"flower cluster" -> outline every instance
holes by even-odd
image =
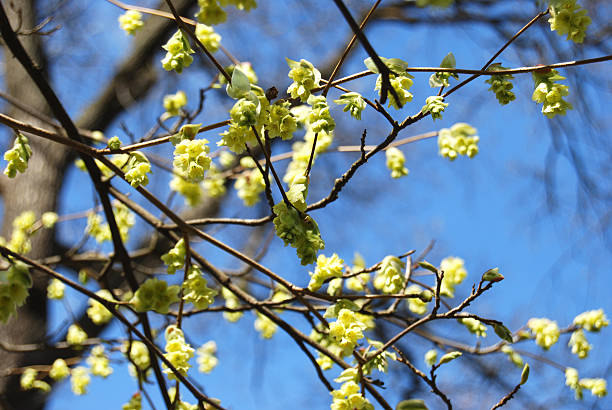
[[[145,281],[139,288],[129,302],[137,312],[145,312],[151,310],[167,315],[170,305],[179,301],[178,293],[180,289],[178,285],[168,286],[167,281],[165,281],[152,278]]]
[[[144,154],[138,151],[130,152],[130,156],[126,166],[125,177],[126,181],[133,187],[146,186],[149,182],[147,174],[151,172],[151,167],[149,161]]]
[[[135,369],[132,367],[136,366],[139,371],[143,372],[147,370],[151,365],[149,353],[147,346],[143,342],[133,340],[135,341],[125,341],[122,347],[122,352],[129,358],[130,362],[130,373],[136,373]]]
[[[161,259],[167,267],[167,274],[174,274],[178,270],[182,269],[185,263],[186,251],[185,243],[183,237],[180,240],[176,242],[175,246],[171,249],[165,254],[161,256]]]
[[[446,72],[436,72],[431,75],[429,79],[429,85],[433,88],[446,87],[450,86],[449,79],[451,76],[456,79],[460,79],[456,73]],[[441,68],[456,68],[456,61],[453,53],[448,53],[442,61],[440,65]]]
[[[310,90],[319,86],[319,83],[321,79],[321,74],[309,61],[302,59],[299,62],[286,58],[287,63],[291,69],[288,75],[294,82],[288,87],[287,91],[291,96],[293,98],[298,98],[305,103],[310,95]]]
[[[413,84],[412,76],[406,73],[401,75],[397,75],[390,74],[389,77],[391,86],[395,91],[399,99],[398,103],[392,93],[388,93],[389,99],[388,106],[397,109],[399,109],[407,103],[412,101],[413,95],[409,90]],[[382,91],[382,75],[378,75],[374,89],[379,91],[379,96]]]
[[[550,5],[549,8],[550,16],[549,20],[551,31],[556,31],[558,35],[567,35],[566,39],[578,43],[583,43],[587,29],[591,22],[591,18],[587,15],[587,11],[577,4],[575,0],[549,0]]]
[[[318,251],[324,248],[325,244],[321,237],[317,223],[308,215],[299,213],[295,208],[286,206],[285,202],[281,201],[272,208],[276,216],[273,221],[277,236],[283,240],[285,246],[290,245],[295,248],[302,265],[307,265],[314,262]]]
[[[344,105],[343,112],[349,112],[351,116],[358,120],[361,120],[361,112],[365,109],[366,105],[365,101],[359,93],[355,92],[350,92],[343,94],[336,100],[333,102],[339,105]]]
[[[567,345],[572,348],[572,353],[577,355],[579,359],[583,359],[587,357],[589,352],[592,348],[592,345],[589,344],[584,333],[583,329],[579,329],[573,332]]]
[[[41,222],[44,227],[48,229],[52,228],[57,222],[59,218],[58,214],[54,212],[46,212],[41,215]]]
[[[121,239],[125,242],[129,236],[129,229],[135,224],[135,216],[123,203],[116,203],[113,210],[115,218],[119,231]],[[102,216],[95,213],[89,214],[86,230],[86,233],[94,238],[99,243],[111,240],[111,234],[109,225],[106,223],[102,224]]]
[[[227,130],[220,134],[222,139],[216,145],[223,146],[227,146],[229,150],[237,154],[240,154],[245,151],[245,147],[247,143],[254,144],[258,141],[252,129],[239,126],[232,122]]]
[[[273,337],[277,330],[278,325],[269,318],[265,316],[258,312],[256,312],[256,319],[254,322],[254,328],[260,333],[261,337],[265,339],[269,339]]]
[[[32,368],[27,368],[21,376],[20,381],[20,386],[22,390],[28,390],[35,389],[40,390],[44,392],[48,392],[51,390],[51,386],[43,380],[37,380],[38,371]]]
[[[87,393],[87,388],[91,380],[89,373],[86,367],[82,366],[79,366],[71,370],[71,389],[75,395],[83,395]]]
[[[346,279],[346,284],[347,288],[356,292],[360,292],[365,290],[365,285],[369,282],[370,278],[370,274],[366,272],[350,278]],[[357,252],[354,257],[353,264],[351,271],[353,273],[361,271],[365,269],[365,261],[362,256]]]
[[[426,114],[431,113],[432,120],[440,119],[442,118],[442,114],[449,103],[444,103],[444,98],[441,96],[431,96],[426,98],[426,102],[421,111]]]
[[[26,171],[28,165],[28,161],[32,154],[32,151],[29,145],[28,140],[25,136],[20,133],[18,133],[15,139],[12,149],[5,152],[4,156],[4,160],[8,161],[7,167],[5,168],[4,173],[6,175],[10,178],[14,178],[18,172],[23,173]]]
[[[321,131],[317,134],[310,128],[307,117],[304,120],[304,125],[308,128],[304,137],[304,141],[299,141],[293,144],[292,148],[293,152],[291,161],[283,178],[284,181],[290,184],[299,175],[304,175],[306,170],[313,150],[314,138],[317,135],[317,141],[314,152],[313,163],[319,154],[326,151],[333,141],[333,132],[329,133]],[[295,113],[297,110],[291,110]]]
[[[0,322],[6,323],[11,316],[16,313],[16,309],[24,304],[29,293],[28,290],[32,285],[32,279],[27,266],[23,263],[18,261],[11,264],[8,270],[4,271],[0,271]]]
[[[361,389],[358,383],[359,381],[359,374],[356,368],[348,368],[341,373],[339,377],[333,380],[338,383],[342,383],[340,389],[331,391],[332,399],[332,403],[330,407],[333,410],[374,410],[374,406],[361,394]]]
[[[18,253],[27,254],[31,249],[31,243],[30,238],[34,232],[34,225],[37,219],[33,211],[24,211],[15,218],[12,223],[13,229],[10,240],[6,245],[4,238],[0,237],[0,241],[11,250]]]
[[[366,325],[359,320],[354,312],[348,309],[341,309],[338,314],[338,319],[334,322],[330,323],[329,330],[329,334],[335,341],[342,350],[344,356],[350,355],[360,339],[364,337],[363,332],[366,328]]]
[[[176,145],[174,152],[173,166],[180,175],[185,177],[188,182],[197,183],[201,182],[204,178],[204,172],[210,168],[211,160],[208,155],[209,151],[208,140],[204,139],[184,139]]]
[[[222,296],[225,300],[225,307],[231,309],[235,309],[241,306],[236,295],[231,291],[227,288],[223,287],[221,292]],[[230,322],[235,322],[239,320],[243,315],[243,311],[229,312],[225,311],[223,314],[224,318]]]
[[[402,151],[395,147],[391,147],[386,150],[386,164],[387,168],[391,171],[391,178],[399,178],[408,174],[408,169],[404,166],[405,162],[405,157]]]
[[[375,369],[381,372],[386,373],[388,368],[388,360],[390,359],[395,361],[397,358],[396,354],[385,350],[383,352],[372,359],[370,359],[364,364],[362,368],[363,374],[367,375],[371,374],[372,370]],[[384,346],[382,342],[368,339],[369,346],[366,349],[364,355],[367,356],[367,352],[372,351],[376,351]],[[353,368],[355,372],[358,369]]]
[[[576,316],[573,322],[575,325],[580,326],[585,330],[592,332],[597,332],[601,330],[601,328],[608,326],[609,323],[602,308],[597,310],[593,310],[582,313]]]
[[[199,267],[191,264],[187,278],[183,284],[183,299],[187,302],[192,303],[196,309],[205,309],[214,302],[214,298],[218,292],[214,289],[207,287],[207,282],[202,273]]]
[[[535,336],[536,344],[547,350],[558,341],[560,333],[557,323],[546,318],[533,318],[528,321],[527,325],[531,331]]]
[[[66,340],[69,345],[78,346],[82,345],[86,341],[88,337],[87,333],[77,324],[73,324],[69,326],[66,337]]]
[[[169,117],[173,116],[177,116],[180,114],[180,110],[187,104],[187,97],[184,91],[180,90],[177,93],[164,96],[163,101],[163,106],[166,111],[166,115]]]
[[[109,360],[105,353],[104,347],[101,345],[97,345],[92,348],[90,355],[87,359],[87,363],[89,364],[92,374],[98,376],[105,378],[112,374],[113,370],[109,365]]]
[[[225,11],[221,7],[232,5],[238,9],[248,11],[253,8],[257,7],[256,0],[198,0],[198,4],[200,8],[196,16],[199,22],[211,25],[222,23],[226,21],[227,15]]]
[[[492,75],[485,82],[492,86],[488,89],[494,92],[497,99],[501,105],[505,105],[512,101],[516,98],[515,94],[511,90],[513,89],[513,85],[510,80],[514,78],[511,74],[500,74],[496,75]],[[498,63],[491,65],[486,71],[495,71],[506,70],[507,68],[503,67]]]
[[[583,399],[583,388],[591,391],[592,395],[599,397],[603,397],[607,395],[607,385],[606,380],[598,378],[587,378],[579,379],[578,371],[573,368],[569,367],[565,369],[566,384],[570,389],[574,390],[576,399]]]
[[[323,284],[325,280],[332,278],[339,278],[343,275],[344,262],[335,252],[331,257],[327,257],[324,255],[318,255],[314,272],[314,273],[310,272],[311,278],[308,287],[309,290],[314,291],[318,290]]]
[[[486,337],[486,326],[482,324],[479,320],[471,318],[461,318],[457,321],[464,325],[470,332],[474,334],[478,337]]]
[[[163,68],[167,71],[175,70],[176,72],[180,74],[184,68],[188,67],[193,62],[193,58],[190,54],[195,53],[180,29],[168,40],[168,42],[162,47],[167,51],[166,56],[161,60]]]
[[[178,372],[185,376],[190,367],[189,361],[194,354],[194,350],[185,340],[184,335],[181,329],[174,325],[171,325],[166,328],[165,334],[166,344],[165,348],[166,352],[164,355]],[[171,380],[177,379],[173,371],[164,364],[164,371]]]
[[[439,269],[445,272],[441,285],[441,289],[440,291],[441,295],[449,297],[454,297],[455,286],[461,283],[467,275],[467,272],[465,268],[463,259],[451,256],[442,260]]]
[[[204,24],[196,23],[195,33],[196,37],[209,52],[212,53],[216,52],[219,48],[221,39],[221,36],[214,31],[213,27]]]
[[[252,206],[258,203],[260,199],[260,194],[264,191],[266,186],[263,174],[260,171],[257,167],[254,160],[250,157],[242,157],[239,164],[245,169],[236,179],[234,186],[237,192],[238,197],[243,200],[244,204],[247,206]]]
[[[413,313],[419,315],[423,315],[427,312],[428,308],[427,306],[427,302],[421,299],[421,297],[413,297],[407,299],[408,309]],[[406,290],[406,294],[417,294],[421,295],[424,292],[428,292],[429,296],[431,296],[431,292],[426,290],[421,289],[421,287],[417,285],[410,285]]]
[[[169,184],[170,188],[178,193],[183,196],[187,204],[192,207],[198,205],[201,201],[203,197],[203,191],[201,185],[197,183],[190,182],[183,177],[175,174]],[[210,171],[207,176],[208,178],[210,175]]]
[[[479,135],[476,135],[477,130],[466,123],[455,123],[450,129],[444,128],[439,131],[438,136],[438,140],[439,152],[441,156],[449,158],[452,162],[459,155],[466,155],[470,158],[474,157],[478,152]]]
[[[532,96],[532,100],[538,103],[543,103],[542,109],[542,113],[549,118],[553,118],[557,115],[565,115],[567,110],[573,108],[571,104],[562,98],[569,95],[569,90],[568,86],[556,82],[566,78],[560,75],[555,69],[549,69],[551,70],[535,71],[532,73],[534,81],[535,89]]]
[[[207,178],[204,180],[203,185],[206,191],[209,196],[214,198],[219,197],[225,194],[226,190],[225,183],[225,179],[222,174],[213,163],[211,166],[207,174]]]
[[[141,395],[138,392],[133,395],[128,403],[122,405],[122,410],[142,410],[142,399]]]
[[[289,109],[290,105],[289,101],[279,101],[269,107],[269,115],[268,124],[266,125],[266,129],[270,138],[274,138],[279,137],[284,140],[291,139],[297,128],[297,121],[291,113]]]
[[[47,297],[50,299],[54,299],[58,300],[63,298],[64,296],[65,286],[62,282],[55,278],[50,281],[48,286],[47,287]]]
[[[197,356],[197,362],[199,366],[199,371],[205,373],[209,373],[218,365],[218,360],[215,354],[217,351],[217,347],[215,341],[208,341],[196,350]]]
[[[112,319],[113,315],[103,304],[99,302],[94,299],[90,298],[88,301],[90,307],[88,308],[86,313],[93,323],[100,325],[108,322]],[[114,299],[112,295],[107,289],[103,289],[96,292],[96,296],[97,295],[104,299],[111,301]]]
[[[327,97],[310,95],[307,101],[312,107],[308,119],[311,130],[316,133],[323,131],[329,133],[333,131],[335,127],[335,122],[331,116],[329,111],[329,107],[325,98]]]
[[[53,363],[51,368],[49,372],[49,377],[56,381],[62,380],[70,375],[70,370],[66,363],[64,359],[58,358]]]
[[[142,15],[139,11],[135,10],[128,10],[118,18],[120,28],[124,30],[127,34],[131,35],[135,34],[135,32],[143,27]]]
[[[406,266],[399,258],[389,255],[383,259],[374,279],[373,283],[375,288],[380,290],[384,293],[393,294],[401,292],[405,283],[403,272]]]

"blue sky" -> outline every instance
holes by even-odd
[[[349,262],[355,252],[360,252],[370,266],[386,256],[414,249],[419,253],[433,239],[437,243],[426,259],[436,264],[449,254],[464,258],[469,275],[453,301],[466,296],[472,283],[486,270],[497,265],[506,279],[472,305],[469,311],[503,321],[512,331],[522,327],[530,317],[549,317],[565,327],[582,311],[600,308],[612,313],[608,267],[612,261],[607,242],[610,230],[593,228],[598,217],[582,200],[574,165],[561,153],[550,163],[551,123],[531,100],[532,82],[528,73],[515,79],[516,101],[502,108],[480,78],[446,100],[450,104],[441,121],[427,118],[403,131],[400,138],[465,122],[478,128],[480,153],[473,159],[461,158],[452,163],[438,155],[435,138],[402,147],[410,174],[399,180],[391,180],[383,156],[378,156],[356,174],[337,201],[325,209],[313,212],[326,243],[325,255],[335,252]],[[210,314],[186,320],[185,326],[195,346],[216,339],[220,364],[210,375],[193,374],[209,396],[221,398],[223,406],[234,409],[328,408],[330,399],[305,356],[281,330],[272,340],[262,340],[253,328],[253,314],[247,314],[236,324],[229,324],[220,317]],[[252,61],[264,87],[275,85],[283,91],[289,83],[285,58],[307,58],[316,65],[328,60],[347,38],[348,30],[330,6],[328,14],[319,9],[312,17],[300,14],[299,1],[292,10],[280,8],[260,12],[231,14],[230,18],[245,18],[245,25],[235,30],[228,24],[218,26],[225,45],[242,59]],[[479,68],[501,44],[492,31],[482,27],[433,28],[375,24],[367,33],[380,56],[401,58],[416,66],[436,66],[450,50],[455,54],[458,67]],[[84,103],[94,95],[130,43],[115,24],[119,11],[109,4],[100,2],[84,8],[86,15],[98,15],[80,46],[96,45],[107,58],[97,58],[78,71],[69,63],[80,59],[78,50],[52,72],[61,95],[75,117]],[[76,398],[65,381],[54,389],[48,408],[52,410],[75,408],[103,409],[120,408],[138,388],[124,366],[117,364],[108,380],[93,379],[88,395]],[[610,128],[604,110],[611,102],[609,90],[585,82],[570,92],[588,94],[597,127],[588,129],[578,110],[570,111],[565,121],[551,120],[556,124],[570,130],[569,142],[590,155],[593,167],[609,155],[590,142],[607,140]],[[593,400],[588,392],[583,402],[575,403],[560,371],[531,358],[532,378],[509,408],[524,408],[531,399],[541,403],[558,399],[557,408],[612,407],[611,399]],[[195,67],[179,77],[172,74],[163,79],[143,105],[131,109],[120,119],[136,136],[144,132],[161,112],[161,97],[181,87],[193,102],[198,88],[210,81],[210,74]],[[473,408],[477,402],[488,408],[504,394],[500,390],[485,388],[487,382],[470,365],[457,361],[440,371],[439,384],[447,388],[458,408]],[[577,367],[582,377],[609,377],[612,349],[605,342],[609,329],[598,335],[587,335],[594,348],[589,358],[579,362],[566,347],[569,336],[565,336],[544,356],[562,365]],[[313,202],[326,195],[332,183],[356,157],[352,154],[331,153],[316,159],[308,201]],[[338,123],[337,142],[355,145],[366,123],[370,144],[384,139],[387,127],[372,113],[366,113],[360,124],[335,107],[332,112]],[[308,269],[296,263],[295,253],[277,238],[262,263],[301,286],[308,284]],[[91,206],[92,188],[84,184],[84,175],[73,169],[68,174],[59,213],[79,212]],[[427,85],[428,74],[415,75],[414,101],[394,116],[399,119],[418,111],[432,91]],[[229,101],[210,95],[201,122],[210,123],[226,118]],[[436,324],[429,328],[433,333],[475,344],[476,340],[457,324]],[[505,381],[512,386],[520,379],[520,370],[512,367],[504,356],[496,355],[485,363],[506,374]],[[254,216],[264,208],[244,209],[231,191],[221,216]],[[410,346],[415,363],[423,370],[422,354],[433,346],[420,337],[408,335],[403,346]],[[506,66],[544,63],[510,48],[497,60]],[[392,405],[401,399],[401,372],[381,377],[388,387],[385,393]],[[552,187],[559,199],[552,213],[546,206],[545,170],[555,170],[556,181]],[[271,23],[280,18],[300,23],[287,39],[278,40],[278,27],[271,24],[254,27],[255,22]],[[200,246],[209,259],[228,269],[241,265],[213,248]],[[239,244],[248,228],[225,228],[214,233],[230,244]],[[83,231],[85,220],[59,226],[60,238],[67,241]],[[360,49],[351,55],[343,69],[344,74],[363,70],[364,52]],[[152,180],[152,191],[164,198],[168,195],[167,176],[160,172]],[[351,84],[352,89],[373,98],[374,76]],[[50,313],[53,326],[60,326],[66,316],[63,304],[54,302]],[[296,44],[292,36],[299,36],[317,22],[322,35]],[[528,42],[558,41],[555,34],[539,30],[525,37]],[[76,312],[84,308],[87,300],[69,291],[68,302]],[[604,64],[590,68],[575,68],[586,75],[600,75],[608,67]],[[433,394],[419,394],[431,408],[440,408],[441,403]],[[114,324],[103,335],[107,338],[123,337],[124,331]],[[306,332],[310,332],[303,320],[288,313],[282,315]],[[498,339],[490,328],[481,345],[495,344]],[[48,40],[53,48],[68,40],[60,33]],[[126,138],[117,121],[106,133]],[[609,175],[602,173],[594,181],[606,190]],[[146,232],[141,225],[132,232],[133,243]],[[538,354],[543,352],[531,342],[520,348]],[[73,72],[80,81],[78,86],[66,80]],[[213,132],[203,135],[215,143],[219,136]],[[154,151],[161,155],[171,155],[167,147]],[[278,152],[289,150],[289,144],[274,148]],[[340,371],[335,367],[327,378],[333,379]],[[154,323],[161,324],[160,317],[152,313]],[[159,395],[149,388],[158,404]]]

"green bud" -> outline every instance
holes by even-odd
[[[419,295],[419,299],[424,302],[429,302],[431,301],[433,297],[433,293],[430,291],[426,289],[422,291],[421,291]]]
[[[500,338],[509,342],[509,343],[513,343],[513,339],[512,334],[503,324],[495,324],[493,327],[495,332]]]
[[[530,368],[529,364],[525,364],[521,374],[521,378],[520,385],[522,385],[526,383],[528,379],[529,375]]]
[[[410,399],[408,400],[404,400],[399,403],[396,407],[396,410],[426,410],[428,409],[423,400],[419,399]]]
[[[421,268],[426,269],[436,274],[438,273],[438,269],[432,264],[426,261],[422,261],[418,262],[418,264]]]
[[[496,267],[488,270],[483,274],[482,279],[483,281],[494,282],[498,282],[503,280],[504,276],[503,275],[499,273],[499,268]]]
[[[122,143],[118,136],[113,136],[115,137],[110,138],[108,142],[108,148],[112,150],[117,150],[121,148]]]
[[[449,362],[461,356],[462,354],[461,352],[457,351],[453,351],[442,356],[439,361],[438,366]]]

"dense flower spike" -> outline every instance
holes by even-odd
[[[207,287],[207,282],[202,273],[199,267],[191,264],[187,278],[183,284],[183,299],[187,302],[192,303],[196,309],[205,309],[214,302],[214,297],[219,293],[215,290]]]
[[[204,46],[210,53],[215,53],[219,49],[221,38],[221,36],[214,31],[213,27],[203,24],[197,23],[195,30],[195,34],[197,38]]]
[[[225,300],[225,307],[231,309],[235,309],[240,307],[239,301],[236,295],[227,288],[223,287],[221,292],[222,296]],[[227,311],[223,313],[224,318],[230,322],[235,322],[239,320],[243,315],[243,311],[229,312]]]
[[[165,254],[161,256],[161,259],[167,267],[167,274],[174,274],[177,270],[182,269],[185,263],[186,251],[185,243],[183,237],[180,240],[176,242],[175,246]]]
[[[366,105],[365,101],[360,93],[354,92],[350,92],[343,94],[336,100],[333,102],[339,105],[344,105],[343,112],[350,112],[351,116],[358,120],[361,120],[361,112],[365,109]]]
[[[43,380],[37,380],[36,378],[38,374],[37,370],[31,368],[27,368],[21,376],[20,381],[20,385],[22,390],[28,390],[35,389],[40,390],[44,392],[48,392],[51,390],[51,386]]]
[[[397,109],[399,109],[412,100],[413,94],[408,91],[413,84],[412,76],[404,72],[402,75],[389,75],[391,86],[395,91],[399,99],[399,103],[391,93],[388,94],[389,98],[388,106]],[[382,76],[378,75],[374,89],[379,91],[379,97],[382,90]]]
[[[478,337],[486,337],[486,326],[482,324],[479,320],[471,318],[461,318],[457,321],[464,325],[470,332],[474,334]]]
[[[513,85],[511,81],[514,77],[510,74],[491,75],[485,82],[492,86],[488,89],[494,92],[497,99],[501,105],[505,105],[512,101],[516,98],[515,94],[511,90],[513,89]],[[495,71],[506,70],[507,68],[503,67],[498,63],[491,65],[486,71]]]
[[[125,177],[126,181],[134,187],[142,186],[146,186],[149,181],[147,174],[151,173],[151,167],[149,161],[144,154],[138,151],[130,152],[130,156],[126,166]]]
[[[478,147],[479,137],[476,129],[465,123],[455,123],[450,129],[444,128],[439,131],[438,136],[438,140],[439,152],[441,156],[449,158],[452,162],[459,155],[465,155],[472,159],[478,152]]]
[[[166,111],[166,117],[178,116],[181,110],[187,103],[187,97],[184,91],[180,90],[177,93],[164,96],[163,101],[163,106]]]
[[[180,289],[178,285],[168,286],[167,282],[152,277],[144,282],[135,293],[130,302],[134,309],[139,312],[145,312],[151,310],[167,315],[170,305],[179,301],[178,293]]]
[[[565,115],[567,110],[573,108],[571,104],[562,98],[569,95],[569,90],[567,86],[556,82],[566,78],[560,75],[553,69],[547,69],[542,71],[535,71],[532,73],[535,86],[535,89],[532,96],[532,100],[538,103],[543,103],[542,113],[549,118],[553,118],[557,115]]]
[[[88,302],[90,306],[87,310],[87,314],[94,324],[100,325],[106,323],[107,323],[111,320],[113,316],[111,312],[102,304],[94,299],[89,298]],[[96,292],[96,296],[97,295],[104,299],[111,301],[114,299],[112,295],[107,289],[103,289]]]
[[[375,288],[381,290],[385,293],[392,294],[400,293],[405,283],[405,278],[403,274],[406,264],[396,257],[390,255],[385,257],[382,261],[379,269],[376,273],[373,283]]]
[[[252,206],[258,203],[260,199],[260,195],[265,189],[265,183],[264,176],[257,167],[253,159],[249,157],[243,157],[240,161],[241,166],[246,169],[236,178],[234,186],[237,192],[238,197],[241,198],[246,206]]]
[[[461,283],[467,275],[467,272],[465,268],[463,259],[451,256],[442,260],[440,266],[440,270],[444,271],[444,276],[442,281],[440,293],[444,296],[450,297],[454,297],[455,286]]]
[[[194,183],[198,183],[203,180],[205,171],[209,169],[211,162],[209,155],[208,139],[183,139],[180,143],[175,146],[173,165],[175,169],[180,175],[184,176],[187,181]]]
[[[551,31],[556,31],[559,36],[567,35],[565,39],[578,43],[583,43],[587,29],[591,22],[591,18],[587,15],[587,11],[577,4],[575,0],[548,0],[550,16],[549,20]]]
[[[576,316],[573,322],[575,325],[580,326],[585,330],[592,332],[598,332],[604,327],[608,326],[609,323],[602,308],[597,310],[593,310],[582,313],[580,315]]]
[[[432,120],[440,119],[442,118],[442,114],[449,103],[444,103],[444,98],[441,96],[431,96],[426,98],[426,102],[421,111],[426,114],[427,113],[431,113]]]
[[[184,335],[182,330],[174,325],[171,325],[166,328],[165,334],[166,344],[165,348],[166,352],[164,355],[170,362],[182,375],[186,375],[186,374],[190,367],[189,361],[194,354],[194,350],[185,340]],[[166,373],[170,379],[175,380],[176,378],[173,371],[164,365],[164,373]]]
[[[10,266],[8,270],[4,271],[0,271],[0,322],[6,323],[11,316],[16,313],[16,309],[24,304],[29,293],[28,290],[32,285],[32,279],[27,266],[21,262],[17,261]]]
[[[113,370],[109,365],[109,360],[102,345],[97,345],[92,348],[90,355],[87,359],[87,363],[89,364],[92,374],[98,376],[105,378],[112,374]]]
[[[302,265],[307,265],[314,262],[318,251],[324,248],[325,244],[321,238],[318,226],[314,220],[309,215],[301,214],[292,207],[289,207],[282,201],[274,206],[273,210],[276,216],[273,221],[277,236],[283,240],[285,246],[290,245],[295,248]]]
[[[277,330],[278,325],[269,318],[265,316],[258,312],[256,312],[256,319],[254,323],[254,328],[260,333],[261,337],[265,339],[269,339],[273,337]]]
[[[557,323],[546,318],[533,318],[528,321],[527,325],[536,338],[536,343],[544,349],[547,350],[558,341],[560,333]]]
[[[327,257],[324,255],[318,255],[314,273],[310,272],[311,278],[308,287],[309,290],[314,291],[318,290],[323,284],[325,280],[332,278],[340,278],[343,274],[344,262],[335,252],[331,257]]]
[[[399,178],[406,175],[409,173],[408,169],[404,167],[405,159],[404,155],[402,151],[395,147],[391,147],[386,150],[386,164],[387,168],[391,171],[391,178]]]
[[[184,68],[188,67],[193,61],[193,57],[189,54],[193,54],[194,52],[189,43],[187,38],[183,34],[180,28],[168,41],[163,47],[167,52],[166,55],[162,61],[161,60],[163,68],[167,71],[175,70],[176,72],[180,74]]]
[[[17,174],[17,172],[24,173],[26,170],[28,165],[28,161],[32,155],[32,152],[28,142],[28,139],[20,133],[17,133],[12,149],[5,152],[4,156],[4,160],[8,161],[7,167],[5,168],[4,173],[6,175],[10,178],[14,178]]]
[[[325,97],[312,95],[308,97],[307,103],[311,105],[312,109],[309,115],[308,120],[311,130],[316,133],[323,131],[329,133],[333,131],[335,127],[335,122],[330,114],[328,105]]]
[[[217,351],[217,347],[215,341],[208,341],[196,350],[197,356],[197,362],[199,366],[199,371],[205,373],[209,373],[216,367],[218,363],[218,359],[215,355]]]
[[[70,370],[66,363],[64,359],[58,358],[53,363],[51,368],[49,372],[49,376],[55,381],[59,381],[64,379],[70,375]]]
[[[87,367],[79,366],[71,370],[71,389],[75,395],[83,395],[87,393],[87,388],[91,380]]]
[[[321,73],[308,61],[303,59],[298,62],[286,58],[287,63],[291,69],[288,75],[294,82],[288,87],[287,91],[291,96],[293,98],[298,98],[305,103],[310,95],[310,90],[319,86],[319,83],[321,79]]]
[[[363,332],[366,328],[366,325],[359,320],[354,312],[348,309],[341,309],[338,314],[338,319],[334,322],[330,323],[329,334],[336,342],[342,350],[344,356],[350,355],[360,339],[364,337]]]
[[[572,353],[577,355],[581,359],[586,358],[589,352],[592,348],[592,345],[589,344],[587,340],[583,330],[579,328],[579,330],[573,332],[571,336],[569,341],[568,346],[572,348]]]
[[[137,31],[142,28],[144,24],[142,21],[142,15],[139,11],[133,10],[128,10],[118,18],[120,28],[124,30],[127,34],[132,35]]]
[[[65,285],[60,281],[59,280],[54,278],[50,281],[48,286],[47,287],[47,297],[50,299],[54,299],[58,300],[63,298],[64,296]]]

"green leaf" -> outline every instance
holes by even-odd
[[[324,315],[325,318],[337,318],[338,314],[341,309],[348,309],[352,311],[359,311],[361,307],[354,302],[350,300],[346,299],[340,299],[337,303],[328,307],[325,312]]]
[[[455,68],[456,66],[456,61],[454,55],[450,51],[444,58],[441,63],[440,67],[443,68]]]
[[[428,270],[436,274],[438,273],[438,269],[432,264],[426,261],[421,261],[417,264],[422,268]]]
[[[512,334],[503,324],[495,324],[493,327],[496,334],[502,339],[509,342],[509,343],[513,343],[513,339]]]
[[[249,80],[247,76],[240,68],[236,66],[233,71],[232,74],[231,84],[228,84],[226,88],[227,94],[232,98],[241,98],[245,94],[249,92],[251,88]]]
[[[393,72],[396,74],[406,75],[405,71],[408,66],[408,63],[400,59],[394,58],[389,59],[379,56],[380,60]],[[381,74],[378,68],[371,57],[364,60],[364,63],[369,70],[375,73]],[[413,78],[412,75],[408,77]]]
[[[404,400],[398,403],[396,407],[396,410],[428,410],[427,406],[426,406],[424,401],[420,399],[411,399],[407,400]]]
[[[484,281],[494,282],[498,282],[504,279],[503,275],[499,273],[499,268],[496,267],[488,270],[483,274],[482,279]]]

